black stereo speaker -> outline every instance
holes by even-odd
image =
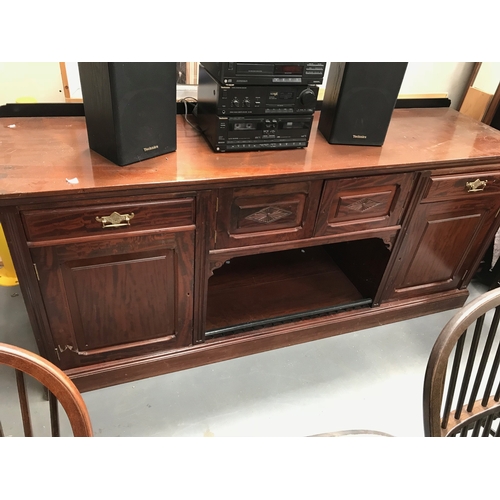
[[[318,128],[330,144],[362,145],[379,146],[383,144],[408,63],[364,62],[350,62],[346,63],[331,63],[319,120]]]
[[[176,84],[177,78],[175,62],[160,63],[140,62],[87,62],[78,64],[90,148],[117,164],[123,166],[176,150]]]

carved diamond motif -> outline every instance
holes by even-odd
[[[350,205],[347,206],[348,209],[359,212],[364,212],[369,210],[379,205],[380,205],[380,203],[374,200],[368,198],[364,198],[360,200],[358,200]]]
[[[293,213],[277,207],[266,207],[244,218],[250,220],[260,223],[264,224],[268,224],[276,221],[288,216]]]

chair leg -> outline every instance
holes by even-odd
[[[500,258],[495,264],[491,271],[492,277],[491,283],[489,289],[490,290],[494,289],[500,286]]]

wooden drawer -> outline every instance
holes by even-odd
[[[227,248],[287,241],[311,237],[313,232],[314,224],[321,191],[322,181],[308,181],[301,182],[223,189],[219,191],[216,240],[215,248]]]
[[[194,197],[163,201],[131,203],[46,210],[42,209],[22,212],[22,216],[28,241],[38,241],[71,238],[115,232],[123,233],[160,228],[190,225],[194,223],[195,211]],[[129,220],[123,219],[127,214]],[[104,217],[110,218],[107,222]]]
[[[440,201],[448,199],[453,199],[466,198],[481,195],[496,195],[500,194],[500,172],[482,172],[469,174],[438,176],[431,176],[427,192],[423,197],[423,201]]]
[[[366,230],[398,225],[409,193],[412,187],[414,178],[413,174],[407,173],[333,180],[326,181],[320,205],[315,235],[320,236]]]

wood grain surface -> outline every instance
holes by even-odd
[[[316,115],[308,148],[295,150],[238,152],[214,154],[201,135],[179,116],[178,127],[177,151],[125,167],[119,167],[89,149],[84,117],[0,118],[0,202],[6,203],[8,198],[39,195],[44,193],[112,190],[144,186],[173,187],[218,184],[228,181],[267,179],[287,175],[301,177],[321,173],[331,175],[351,173],[361,174],[369,169],[371,174],[390,171],[407,164],[437,167],[462,163],[477,164],[483,160],[500,162],[500,132],[449,108],[395,109],[384,145],[380,147],[330,145],[317,130]],[[66,179],[78,178],[78,184],[69,184]]]

